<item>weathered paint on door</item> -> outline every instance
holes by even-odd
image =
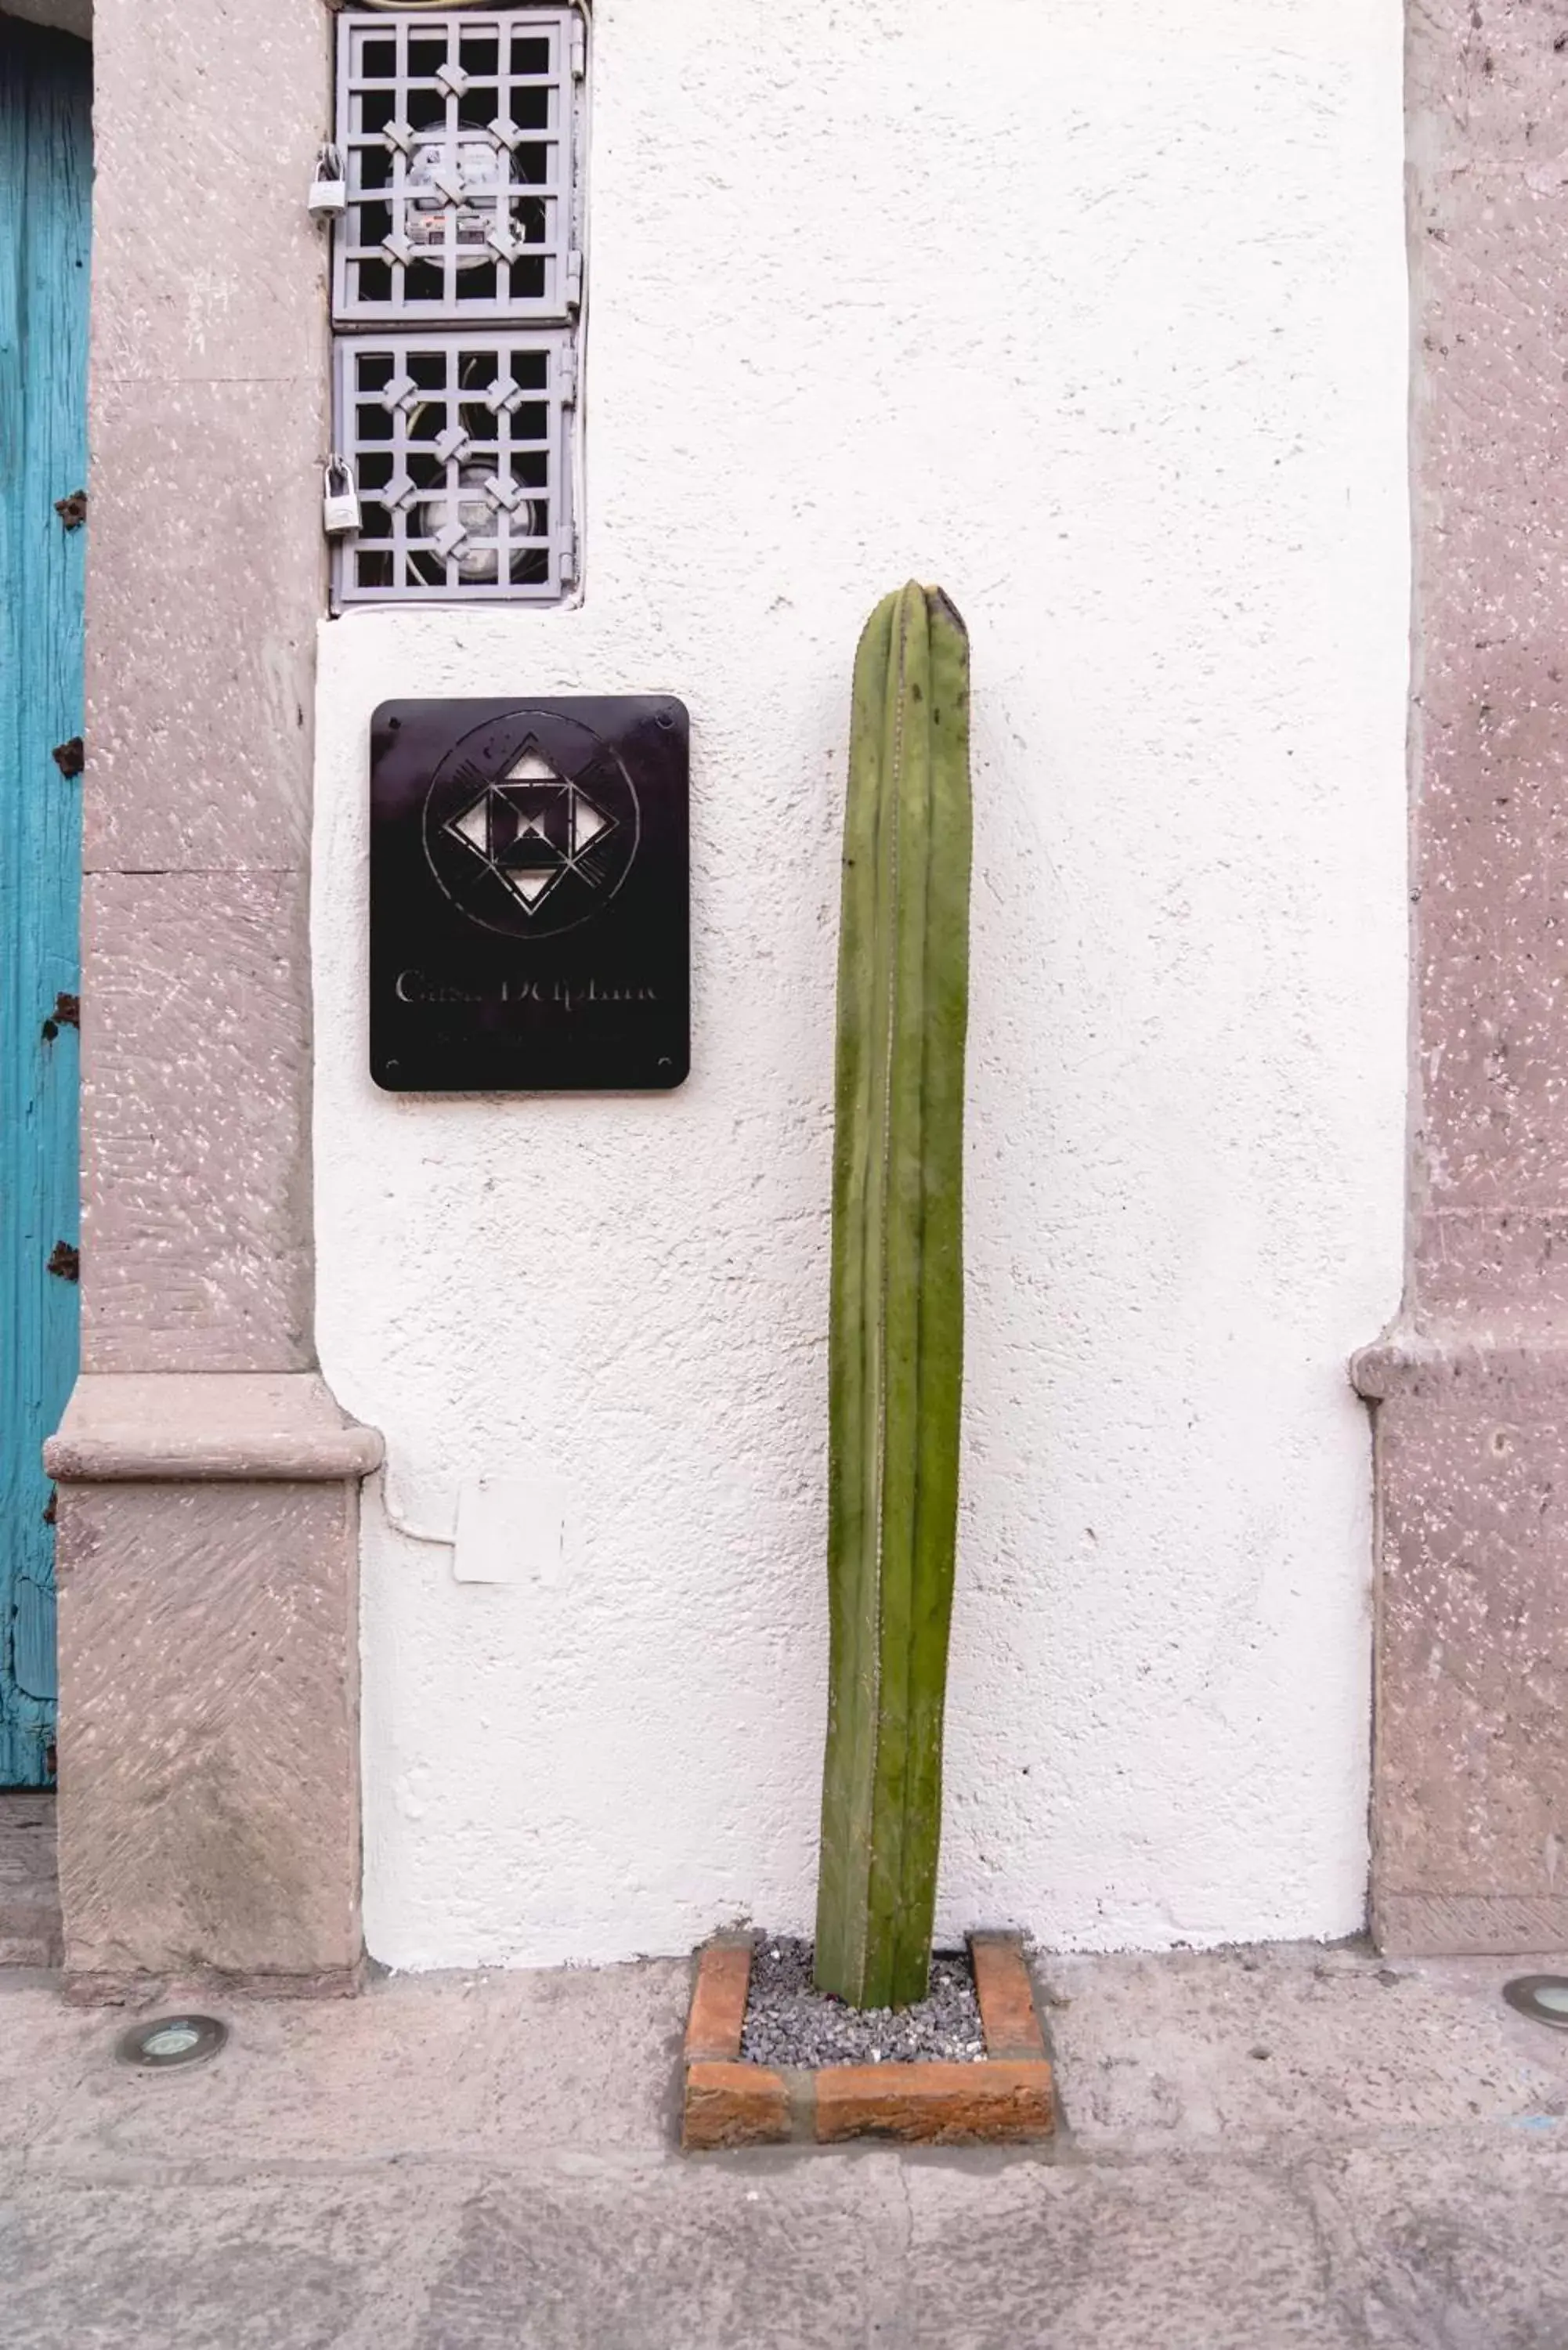
[[[84,527],[56,509],[85,486],[90,165],[90,56],[84,43],[0,16],[0,1785],[46,1785],[51,1777],[56,1684],[51,1490],[41,1468],[40,1445],[57,1424],[75,1377],[78,1339],[74,1253],[78,1237],[78,907],[80,868],[80,785],[53,754],[81,734]]]

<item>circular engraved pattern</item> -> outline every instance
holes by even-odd
[[[424,852],[439,888],[467,920],[504,937],[535,941],[571,931],[597,918],[618,891],[634,864],[642,834],[640,807],[633,783],[618,754],[581,721],[524,708],[478,727],[456,743],[437,769],[427,792],[423,814]]]

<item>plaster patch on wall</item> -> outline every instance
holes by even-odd
[[[1398,0],[981,0],[959,32],[940,0],[599,2],[597,17],[587,598],[578,611],[359,613],[322,630],[316,893],[319,1337],[334,1391],[387,1438],[396,1492],[415,1521],[446,1523],[461,1479],[544,1458],[567,1481],[574,1566],[560,1589],[457,1586],[448,1554],[400,1539],[367,1499],[364,1624],[368,1937],[399,1966],[604,1960],[680,1948],[735,1916],[810,1926],[824,1705],[825,1336],[837,853],[852,648],[875,598],[911,574],[949,587],[975,637],[977,754],[968,1425],[940,1924],[1023,1922],[1048,1943],[1080,1949],[1349,1932],[1363,1918],[1368,1721],[1369,1445],[1344,1362],[1394,1306],[1400,1275],[1405,1041],[1406,328]],[[378,1096],[365,1073],[365,733],[384,696],[678,691],[694,713],[695,1074],[671,1098],[437,1101]]]

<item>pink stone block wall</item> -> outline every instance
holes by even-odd
[[[1414,1048],[1409,1267],[1403,1320],[1356,1374],[1378,1409],[1379,1580],[1373,1885],[1374,1929],[1389,1950],[1515,1950],[1568,1944],[1568,501],[1563,493],[1568,262],[1562,195],[1568,167],[1568,18],[1541,0],[1417,0],[1408,12],[1410,224],[1414,313],[1415,677],[1412,723]]]

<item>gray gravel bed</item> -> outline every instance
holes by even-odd
[[[754,1952],[742,2049],[742,2059],[773,2066],[809,2068],[838,2064],[923,2061],[979,2061],[986,2053],[971,1966],[967,1951],[934,1955],[929,1998],[905,2010],[857,2011],[816,1992],[812,1984],[813,1944],[801,1939],[774,1937],[762,1939]]]

